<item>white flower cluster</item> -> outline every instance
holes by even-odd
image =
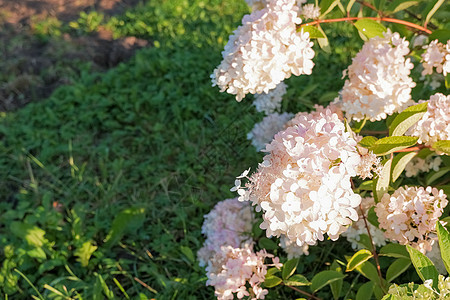
[[[282,98],[286,92],[287,86],[283,81],[277,85],[275,89],[270,90],[268,93],[256,94],[254,99],[253,104],[258,112],[263,112],[268,115],[280,110],[281,106]]]
[[[258,168],[258,172],[252,175],[245,187],[240,187],[240,180],[233,189],[238,191],[241,201],[250,200],[257,206],[257,210],[262,208],[264,212],[261,228],[266,229],[267,237],[284,235],[292,242],[296,242],[298,246],[309,245],[314,245],[317,240],[323,240],[326,233],[333,241],[354,221],[358,220],[358,214],[355,208],[360,204],[361,197],[353,192],[350,179],[357,175],[356,168],[362,162],[356,147],[357,143],[350,133],[345,132],[345,127],[337,115],[328,110],[316,118],[307,115],[297,117],[296,124],[277,134],[265,150],[268,154]]]
[[[297,15],[298,8],[294,0],[270,0],[265,8],[253,12],[243,18],[242,25],[237,28],[231,36],[222,54],[223,59],[220,65],[216,68],[211,76],[213,86],[218,85],[222,92],[225,91],[236,96],[236,100],[241,101],[249,93],[263,93],[275,88],[279,83],[293,74],[297,76],[304,74],[311,74],[314,64],[312,60],[314,53],[309,37],[309,33],[301,31],[297,32],[296,25],[301,23],[301,19]]]
[[[296,242],[294,241],[289,240],[285,235],[281,235],[280,239],[280,243],[279,245],[284,251],[288,256],[288,259],[299,257],[303,255],[309,255],[309,245],[307,244],[303,244],[303,246],[298,246]]]
[[[353,249],[361,248],[361,245],[359,243],[361,234],[368,234],[363,217],[363,212],[366,217],[370,208],[375,205],[374,198],[372,197],[366,197],[361,200],[361,206],[364,211],[358,210],[359,214],[359,219],[355,222],[342,234],[352,245]],[[386,245],[386,239],[382,230],[368,222],[367,223],[373,241],[376,246],[382,246]]]
[[[432,284],[432,279],[426,280],[424,284],[417,286],[412,282],[406,285],[399,286],[396,284],[391,285],[389,288],[388,295],[398,296],[399,297],[394,299],[415,299],[438,300],[443,300],[450,299],[450,277],[444,277],[443,275],[439,275],[438,280],[438,290],[433,289]]]
[[[263,262],[267,258],[272,258],[273,262],[272,266],[279,268],[282,266],[277,258],[263,250],[256,253],[253,250],[253,241],[250,236],[253,216],[250,205],[240,202],[236,199],[227,199],[217,204],[209,214],[205,215],[205,219],[202,228],[202,232],[206,237],[204,245],[197,253],[200,266],[206,266],[207,275],[208,279],[206,285],[214,286],[216,295],[218,299],[234,299],[234,294],[240,299],[246,296],[251,296],[252,299],[264,299],[268,291],[260,286],[264,281],[267,270],[267,265]],[[248,290],[246,284],[249,284],[250,288]]]
[[[436,68],[436,73],[442,73],[445,77],[450,71],[450,39],[445,46],[437,40],[433,40],[430,44],[423,47],[426,51],[422,55],[422,63],[424,70],[422,71],[422,75],[429,75],[433,73],[433,68]]]
[[[404,109],[411,104],[411,90],[415,85],[409,74],[413,66],[409,58],[405,60],[405,55],[409,54],[408,42],[397,33],[391,33],[389,29],[388,31],[384,33],[384,37],[376,37],[372,38],[364,44],[362,50],[356,55],[348,69],[348,78],[340,94],[342,101],[342,109],[346,114],[347,118],[359,121],[367,117],[371,121],[378,121]]]
[[[424,253],[431,251],[433,238],[435,231],[436,223],[442,214],[444,208],[448,203],[446,196],[443,191],[428,186],[425,190],[423,187],[400,187],[391,196],[387,193],[383,196],[380,202],[376,205],[375,210],[381,228],[385,230],[385,237],[391,240],[397,241],[401,244],[408,244]]]
[[[419,137],[418,142],[426,145],[427,146],[432,146],[435,142],[443,140],[450,140],[450,95],[446,96],[440,93],[431,96],[428,105],[427,111],[421,119],[410,129],[409,133],[410,135]]]
[[[423,158],[415,157],[410,161],[408,163],[405,168],[405,175],[408,177],[413,177],[417,176],[420,172],[427,172],[431,170],[438,171],[441,163],[442,163],[442,161],[441,157],[431,155],[433,156],[429,156],[424,159]]]
[[[320,14],[320,7],[316,6],[313,4],[307,4],[303,6],[302,6],[300,10],[300,14],[306,19],[315,19],[319,18]]]
[[[261,122],[255,124],[253,128],[247,135],[247,139],[252,141],[252,145],[259,151],[265,148],[267,144],[271,142],[275,134],[284,129],[285,125],[293,116],[293,114],[287,113],[283,113],[281,114],[277,113],[273,113],[263,118]]]

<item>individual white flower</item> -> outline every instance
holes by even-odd
[[[413,177],[417,176],[420,172],[427,172],[431,170],[438,171],[441,163],[442,163],[442,161],[441,157],[432,155],[425,158],[425,159],[417,157],[415,157],[411,160],[408,163],[405,168],[405,175],[408,177]]]
[[[266,230],[267,237],[284,235],[292,242],[296,242],[298,246],[309,245],[314,245],[317,240],[323,240],[326,233],[333,241],[354,221],[358,219],[356,208],[360,203],[361,197],[353,192],[350,181],[351,177],[357,175],[356,169],[361,159],[356,147],[357,143],[349,132],[345,132],[345,127],[337,115],[328,110],[319,115],[316,119],[312,119],[307,116],[298,116],[296,124],[278,133],[264,151],[268,152],[259,166],[258,171],[249,178],[249,182],[244,187],[239,189],[240,200],[251,200],[256,207],[264,211],[261,228]]]
[[[314,64],[311,60],[314,56],[313,45],[309,38],[309,33],[297,30],[297,24],[301,24],[301,19],[297,15],[298,8],[295,0],[270,0],[265,8],[253,12],[243,18],[242,25],[237,28],[231,36],[222,54],[223,59],[220,65],[216,68],[211,76],[213,86],[218,85],[222,92],[225,91],[236,96],[236,100],[240,101],[249,93],[256,94],[267,93],[292,74],[298,76],[302,74],[311,74]]]
[[[402,39],[398,33],[393,33],[389,30],[384,33],[384,37],[376,37],[372,38],[364,44],[362,50],[356,55],[348,69],[348,78],[340,94],[342,101],[342,109],[345,113],[347,118],[360,121],[367,117],[370,121],[378,121],[387,117],[406,108],[412,103],[411,96],[411,90],[415,85],[410,76],[410,72],[413,66],[409,58],[405,60],[405,56],[409,53],[408,42],[405,38]]]
[[[442,73],[445,77],[450,71],[450,39],[445,46],[437,40],[433,40],[430,44],[423,47],[426,51],[422,55],[422,63],[424,70],[422,71],[422,75],[429,75],[433,73],[433,69],[435,68],[437,73]]]
[[[252,140],[252,145],[259,151],[265,148],[266,144],[270,143],[273,139],[274,135],[284,128],[286,123],[293,117],[293,114],[287,113],[281,113],[283,114],[276,113],[272,113],[265,117],[264,117],[262,121],[254,125],[253,129],[247,134],[247,139]]]
[[[301,7],[301,12],[300,10],[301,15],[303,15],[305,19],[315,19],[319,18],[320,14],[320,7],[316,6],[313,4],[306,4]]]
[[[450,95],[446,96],[440,93],[431,96],[429,101],[427,111],[423,116],[407,133],[410,135],[419,137],[418,142],[427,146],[432,146],[435,142],[445,140],[450,140]]]
[[[363,213],[367,218],[367,214],[370,208],[375,205],[374,198],[372,197],[367,197],[363,198],[362,197],[361,206],[363,210],[362,212],[359,208],[358,213],[359,217],[358,221],[352,223],[352,225],[344,232],[342,234],[352,245],[352,249],[360,249],[361,245],[359,243],[361,234],[368,234],[363,217]],[[382,230],[368,222],[367,223],[373,241],[376,246],[382,246],[386,245],[386,239]]]
[[[254,99],[253,104],[258,112],[263,112],[268,115],[280,110],[281,106],[282,98],[286,92],[287,85],[283,81],[277,85],[275,89],[270,90],[268,93],[256,94]]]
[[[400,187],[391,195],[385,193],[380,202],[376,205],[375,210],[381,228],[385,230],[385,237],[391,240],[395,240],[404,245],[408,244],[424,253],[431,250],[433,242],[433,234],[435,234],[436,224],[442,214],[444,208],[448,203],[446,196],[443,191],[428,186],[425,190],[423,187]]]

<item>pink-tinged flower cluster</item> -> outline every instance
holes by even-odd
[[[435,142],[445,140],[450,140],[450,95],[446,96],[440,93],[431,96],[428,105],[427,111],[419,122],[414,125],[409,132],[410,135],[419,137],[418,142],[426,145],[427,146],[432,146]]]
[[[209,214],[205,215],[205,219],[202,228],[202,232],[206,237],[204,245],[197,253],[200,266],[206,266],[206,270],[208,279],[206,285],[214,286],[216,295],[218,299],[234,299],[234,294],[240,299],[249,295],[252,299],[264,299],[268,291],[262,288],[260,284],[264,281],[267,270],[267,266],[273,266],[280,268],[282,265],[277,258],[263,250],[256,253],[253,250],[253,241],[250,235],[252,227],[252,221],[253,215],[251,206],[236,199],[227,199],[217,204]],[[265,258],[272,258],[273,264],[265,264]]]
[[[271,142],[275,134],[284,129],[285,125],[293,116],[293,114],[287,113],[283,113],[281,114],[277,113],[273,113],[265,117],[264,117],[262,121],[254,125],[253,129],[247,135],[247,139],[251,140],[254,147],[259,151],[265,148],[267,144]]]
[[[305,4],[307,5],[303,5],[300,10],[300,14],[306,19],[315,19],[319,18],[320,14],[320,7],[316,6],[313,4]]]
[[[441,157],[432,155],[433,156],[429,156],[424,159],[423,158],[415,157],[409,162],[408,163],[405,168],[405,173],[406,177],[414,177],[418,175],[419,173],[423,172],[427,172],[431,170],[438,171],[441,163],[442,163],[442,161]]]
[[[331,103],[326,107],[316,104],[314,106],[314,110],[308,113],[309,112],[300,112],[296,114],[294,118],[293,118],[288,122],[286,124],[286,128],[293,126],[306,119],[309,120],[316,120],[320,118],[322,114],[336,114],[341,121],[344,119],[343,113],[341,109],[341,103],[337,101],[338,99],[337,100]]]
[[[376,156],[373,152],[362,146],[358,145],[358,150],[361,156],[361,163],[358,165],[357,170],[359,177],[363,179],[372,178],[374,173],[379,175],[382,169],[381,158]],[[358,134],[355,138],[357,142],[361,141],[363,137]]]
[[[211,76],[213,85],[219,86],[222,92],[225,91],[236,96],[236,100],[241,101],[247,93],[257,94],[266,93],[273,89],[281,82],[293,74],[297,76],[304,74],[311,74],[314,64],[311,60],[314,56],[313,45],[309,38],[309,33],[301,31],[297,32],[296,25],[301,23],[301,19],[297,15],[298,8],[294,0],[270,0],[265,8],[253,12],[243,18],[242,25],[237,28],[231,36],[222,54],[223,59],[220,65],[216,68]]]
[[[364,44],[362,49],[356,56],[348,69],[348,78],[340,94],[342,101],[342,109],[346,114],[347,118],[359,121],[367,117],[371,121],[376,121],[387,118],[387,116],[400,111],[408,107],[411,103],[411,89],[416,85],[409,75],[413,66],[409,58],[405,60],[405,55],[409,54],[408,42],[397,33],[391,33],[389,29],[388,31],[384,33],[384,37],[376,37],[372,38]]]
[[[423,253],[431,250],[436,223],[442,214],[444,208],[448,203],[446,196],[443,191],[428,186],[425,190],[423,187],[400,187],[391,196],[387,193],[383,196],[380,202],[376,205],[375,210],[381,228],[385,230],[385,237],[391,240],[397,241],[401,244],[408,244],[416,248]]]
[[[437,73],[442,73],[445,77],[450,71],[450,39],[445,46],[437,40],[433,40],[430,44],[423,47],[426,51],[422,55],[422,63],[424,70],[422,71],[422,75],[429,75],[433,73],[433,69],[435,68]]]
[[[277,85],[275,89],[270,90],[268,93],[256,94],[254,99],[253,104],[258,112],[263,112],[268,115],[280,110],[281,106],[282,98],[286,92],[287,86],[283,81]]]
[[[251,200],[256,207],[264,211],[261,228],[266,229],[267,237],[284,235],[299,246],[315,244],[317,240],[323,240],[326,233],[333,241],[354,221],[358,220],[358,214],[356,210],[362,198],[353,192],[350,179],[357,175],[356,170],[361,161],[361,157],[357,151],[356,142],[351,133],[345,131],[345,127],[337,115],[328,110],[320,115],[317,119],[312,119],[307,116],[298,116],[296,125],[289,127],[275,135],[274,140],[264,149],[268,153],[258,168],[258,171],[249,178],[249,182],[243,187],[236,185],[234,189],[238,191],[240,200]]]
[[[366,225],[363,218],[363,213],[367,217],[368,212],[371,207],[375,205],[374,198],[372,197],[367,197],[363,198],[362,197],[361,206],[363,210],[362,212],[359,208],[358,213],[359,217],[358,221],[352,223],[352,225],[341,235],[346,237],[348,241],[352,244],[352,249],[361,248],[361,245],[359,243],[361,234],[368,234],[367,230]],[[373,242],[377,246],[382,246],[386,245],[386,239],[382,230],[381,230],[367,221],[367,225],[371,234]]]

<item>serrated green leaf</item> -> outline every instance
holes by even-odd
[[[378,140],[378,138],[371,136],[365,136],[358,144],[365,148],[369,148],[373,146]]]
[[[374,283],[371,281],[369,281],[360,286],[356,295],[356,300],[364,300],[371,299],[373,294],[374,287]]]
[[[445,167],[441,168],[437,171],[433,171],[428,174],[426,178],[426,185],[430,185],[437,180],[449,172],[450,172],[450,167]]]
[[[418,4],[418,1],[411,1],[399,0],[395,0],[389,5],[386,11],[389,12],[395,13],[406,9],[410,7]]]
[[[392,137],[387,137],[380,139],[374,143],[370,150],[371,150],[376,154],[380,156],[389,154],[399,150],[401,150],[415,145],[418,139],[417,137],[405,136],[390,136]]]
[[[446,155],[450,155],[450,140],[442,140],[444,141],[439,141],[435,142],[432,146],[432,148],[438,151],[445,153]]]
[[[450,272],[450,235],[449,233],[439,221],[437,221],[437,225],[436,226],[439,242],[439,246],[441,254],[442,259],[444,263],[446,269],[449,274]]]
[[[308,32],[309,34],[310,39],[324,38],[325,37],[320,30],[319,30],[314,26],[303,26],[299,29],[303,30],[303,32]]]
[[[386,274],[386,278],[387,282],[391,282],[392,280],[396,278],[408,269],[411,264],[411,260],[408,258],[409,259],[404,258],[400,258],[396,260],[395,260],[389,267]]]
[[[396,243],[389,243],[381,248],[380,251],[380,255],[383,256],[398,258],[410,259],[410,256],[407,250],[405,245],[401,245]]]
[[[424,282],[429,279],[433,279],[433,288],[437,289],[438,277],[439,274],[436,268],[430,260],[430,259],[423,254],[418,250],[408,245],[406,246],[411,258],[411,260],[419,276]]]
[[[307,278],[302,275],[298,274],[294,274],[293,276],[289,277],[289,279],[285,280],[284,283],[285,285],[292,286],[307,286],[311,285],[311,282],[308,281]]]
[[[375,201],[376,203],[380,201],[384,194],[388,192],[388,191],[390,180],[391,169],[392,159],[389,159],[384,162],[382,169],[379,175],[373,180],[374,188],[373,194],[374,194]]]
[[[284,264],[282,270],[282,276],[283,280],[287,280],[295,271],[297,267],[299,260],[298,258],[294,258],[289,260],[285,263]]]
[[[282,279],[276,276],[270,276],[265,278],[264,283],[265,287],[270,288],[274,287],[278,285],[282,282]]]
[[[358,30],[360,32],[369,38],[369,39],[378,36],[383,37],[383,34],[386,30],[386,28],[381,24],[373,20],[369,19],[360,19],[354,23],[354,25]]]
[[[391,168],[392,172],[391,177],[392,182],[395,182],[401,174],[405,168],[406,166],[411,160],[413,158],[417,155],[417,152],[406,152],[404,153],[400,153],[394,156]]]
[[[341,273],[336,271],[330,270],[325,270],[327,271],[323,271],[316,274],[311,281],[311,289],[314,293],[330,283],[344,278],[345,276]]]
[[[427,111],[428,102],[424,102],[407,108],[403,111],[394,119],[389,128],[389,136],[401,136],[412,126],[420,120]]]
[[[82,246],[78,248],[74,251],[74,255],[78,257],[76,261],[79,261],[83,267],[87,267],[88,266],[91,255],[95,252],[98,247],[93,245],[93,241],[87,241],[82,244]]]
[[[373,256],[372,252],[366,249],[361,249],[363,250],[360,250],[353,255],[348,262],[346,269],[346,272],[352,271],[360,265],[367,261],[368,260]]]
[[[274,250],[278,248],[278,245],[273,241],[272,240],[265,237],[259,239],[258,244],[261,249]]]

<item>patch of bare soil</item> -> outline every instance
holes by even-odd
[[[131,37],[113,39],[111,32],[103,28],[89,35],[80,36],[65,34],[60,37],[43,38],[35,35],[31,24],[50,18],[56,18],[63,22],[69,22],[77,19],[82,11],[89,11],[94,10],[107,16],[118,14],[142,1],[136,0],[0,0],[0,70],[0,111],[10,111],[18,109],[30,102],[48,97],[55,88],[62,84],[70,84],[73,77],[80,71],[79,66],[86,62],[91,62],[92,71],[102,71],[130,58],[136,50],[150,45],[149,41]]]

